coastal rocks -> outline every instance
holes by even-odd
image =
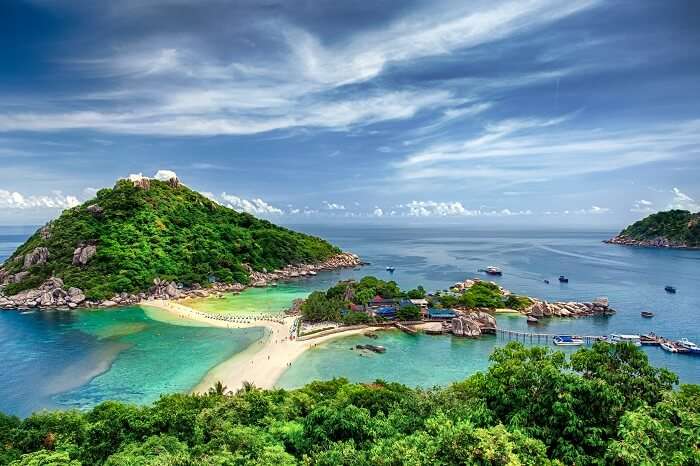
[[[529,298],[535,302],[523,312],[527,315],[536,318],[549,317],[553,316],[560,317],[579,317],[599,315],[607,315],[614,314],[615,310],[609,307],[608,298],[601,297],[591,302],[556,302],[550,303],[546,301],[541,301],[531,298]]]
[[[51,235],[51,228],[50,224],[47,224],[40,229],[40,236],[42,240],[46,240],[50,239]]]
[[[0,308],[64,308],[67,306],[71,308],[77,307],[86,303],[86,297],[79,288],[71,287],[67,292],[64,288],[64,283],[59,277],[51,277],[44,282],[41,286],[35,289],[26,290],[11,296],[3,296],[0,300]]]
[[[619,235],[604,241],[604,243],[631,246],[645,247],[666,248],[688,248],[687,244],[680,242],[672,241],[665,237],[661,236],[651,239],[645,239],[641,240],[625,235]]]
[[[496,329],[496,321],[494,317],[485,312],[477,311],[473,311],[452,319],[450,323],[450,331],[453,335],[471,338],[476,338],[486,333],[495,333]]]
[[[95,255],[97,251],[97,247],[93,244],[80,244],[74,251],[73,255],[72,264],[78,266],[82,266],[86,265],[91,258]]]
[[[49,250],[45,247],[38,247],[33,250],[24,256],[23,270],[29,269],[31,267],[35,265],[41,265],[47,262],[49,255]]]

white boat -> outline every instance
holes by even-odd
[[[485,272],[490,275],[502,275],[502,270],[497,267],[493,266],[490,266],[485,269]]]
[[[687,350],[689,351],[687,352],[698,355],[700,354],[700,347],[696,344],[695,343],[690,341],[686,338],[682,338],[681,340],[676,343]]]
[[[628,342],[633,344],[636,346],[641,346],[641,341],[639,335],[625,334],[611,334],[609,341],[612,343],[619,343]]]
[[[581,346],[584,342],[582,338],[577,336],[563,335],[558,335],[553,337],[553,344],[557,346]]]
[[[678,353],[679,351],[677,347],[672,343],[667,341],[663,341],[665,342],[660,343],[660,347],[664,350],[673,353]]]

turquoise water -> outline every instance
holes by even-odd
[[[428,289],[441,289],[466,278],[479,276],[477,270],[491,264],[504,268],[504,275],[496,280],[514,292],[555,300],[589,300],[606,295],[618,314],[607,318],[551,319],[533,329],[538,332],[604,335],[615,332],[637,333],[651,331],[672,338],[686,337],[700,343],[700,251],[641,249],[602,244],[613,232],[468,230],[457,228],[302,227],[298,228],[326,238],[343,248],[357,253],[373,264],[358,270],[334,271],[274,288],[249,290],[237,296],[196,302],[195,307],[216,312],[278,312],[314,289],[324,289],[339,280],[371,274],[396,280],[404,288],[422,284]],[[36,409],[68,406],[87,407],[107,398],[149,403],[163,392],[186,391],[193,387],[208,370],[263,336],[263,329],[231,330],[188,326],[157,311],[132,308],[121,310],[64,312],[0,312],[0,411],[24,415]],[[378,341],[387,347],[387,353],[362,355],[348,349],[367,337],[341,338],[313,349],[301,356],[278,382],[281,387],[297,387],[312,380],[343,376],[362,382],[379,378],[423,386],[443,385],[487,367],[490,352],[504,341],[491,337],[469,340],[387,332]],[[684,382],[700,383],[700,358],[666,353],[657,348],[644,348],[653,364],[674,370]],[[0,229],[0,259],[6,256],[34,230],[26,228]],[[532,331],[521,317],[498,316],[499,327]],[[639,317],[640,310],[653,310],[657,316],[650,320]],[[663,292],[664,285],[677,286],[675,296]],[[571,283],[558,284],[556,276],[566,274]],[[397,267],[393,275],[384,270],[387,265]]]
[[[133,307],[110,311],[42,312],[23,313],[15,312],[0,312],[0,352],[3,356],[0,365],[0,410],[19,415],[26,415],[35,410],[46,408],[87,408],[107,399],[146,403],[156,400],[161,393],[181,392],[191,390],[210,369],[242,350],[263,336],[263,328],[229,330],[206,327],[173,325],[149,318],[141,308]]]

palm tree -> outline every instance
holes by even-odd
[[[230,392],[228,392],[228,387],[224,385],[221,381],[217,381],[207,392],[211,395],[216,395],[223,396]]]
[[[238,394],[243,393],[247,393],[256,390],[257,388],[254,383],[247,381],[243,381],[242,386],[237,392]]]

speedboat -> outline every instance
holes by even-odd
[[[649,334],[640,335],[640,342],[642,345],[649,346],[656,346],[660,344],[659,338],[653,333],[647,333]]]
[[[579,346],[583,344],[583,340],[580,336],[562,335],[558,335],[553,337],[553,344],[557,346]]]
[[[536,317],[532,316],[527,316],[527,324],[536,324],[538,323],[538,319]]]
[[[627,342],[631,343],[636,346],[641,346],[641,340],[639,335],[623,334],[610,334],[610,343],[620,343]]]
[[[485,272],[486,273],[490,275],[498,275],[498,276],[502,275],[502,270],[497,267],[493,266],[489,266],[484,270]]]
[[[664,288],[667,293],[675,294],[676,292],[676,288],[672,286],[665,286],[665,288]]]
[[[560,283],[568,283],[569,281],[569,279],[563,275],[560,275],[558,279]]]
[[[654,313],[650,311],[642,311],[641,314],[642,317],[646,318],[650,318],[654,317]]]
[[[686,349],[687,349],[690,354],[699,355],[700,355],[700,347],[693,342],[690,341],[686,338],[682,338],[681,340],[677,342],[677,344]]]
[[[547,279],[545,279],[544,282],[545,284],[549,284],[551,282]]]
[[[393,273],[395,270],[395,268],[391,266],[387,266],[386,269],[389,273]]]

